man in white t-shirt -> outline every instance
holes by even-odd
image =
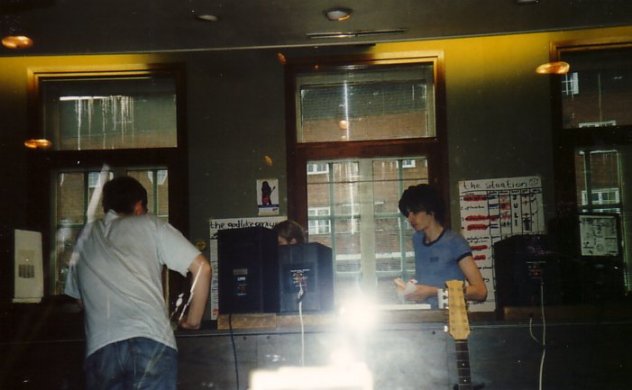
[[[179,324],[184,329],[199,329],[206,303],[212,270],[208,261],[182,234],[169,224],[146,212],[147,192],[137,180],[126,176],[114,178],[103,186],[103,202],[104,218],[87,224],[76,246],[74,260],[69,269],[65,293],[81,301],[85,311],[86,359],[84,367],[86,374],[86,389],[125,389],[130,388],[175,389],[177,380],[177,346],[164,300],[161,278],[163,265],[185,276],[190,271],[193,277],[192,297],[187,315]]]

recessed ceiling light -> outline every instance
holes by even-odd
[[[210,22],[215,22],[219,21],[219,19],[216,15],[210,14],[196,14],[195,17],[200,20]]]
[[[332,8],[324,11],[324,14],[327,19],[331,21],[343,21],[348,20],[351,16],[352,12],[351,8],[337,7],[336,8]]]
[[[9,35],[2,38],[2,45],[9,49],[23,49],[31,47],[33,43],[32,39],[27,36],[21,35]]]
[[[369,36],[399,34],[405,33],[407,29],[401,28],[397,28],[393,29],[371,30],[344,31],[332,32],[323,32],[307,33],[306,36],[311,39],[325,39],[348,38],[359,38]]]

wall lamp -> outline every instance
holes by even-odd
[[[546,63],[541,65],[536,68],[536,74],[554,74],[558,75],[567,74],[570,69],[569,63],[562,61],[552,62]]]
[[[5,48],[12,49],[25,49],[31,47],[33,43],[32,39],[27,36],[23,35],[9,35],[2,38],[2,44]]]
[[[9,49],[25,49],[30,47],[33,45],[33,41],[30,37],[26,35],[25,30],[21,25],[20,17],[13,15],[5,15],[0,17],[0,34],[2,46]]]
[[[52,146],[52,142],[50,140],[46,139],[29,139],[24,142],[24,146],[29,149],[47,149],[51,147]]]

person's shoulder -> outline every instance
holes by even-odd
[[[423,242],[425,235],[422,231],[414,231],[412,235],[412,236],[413,241],[419,241]]]
[[[467,240],[460,234],[451,229],[446,228],[444,233],[444,237],[448,240],[452,241],[453,242],[463,242],[467,243]]]
[[[141,215],[132,215],[119,218],[117,222],[124,225],[136,227],[138,228],[157,229],[166,224],[166,222],[155,216],[151,214],[145,214]]]

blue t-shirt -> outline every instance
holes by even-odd
[[[471,250],[466,240],[460,235],[448,229],[444,229],[440,236],[434,241],[430,243],[424,243],[425,236],[423,232],[419,231],[414,233],[412,239],[415,255],[416,277],[418,283],[445,289],[445,282],[449,280],[465,280],[465,277],[458,264],[461,259],[471,255]],[[434,308],[438,308],[438,301],[436,295],[426,299],[426,303],[428,303]]]

